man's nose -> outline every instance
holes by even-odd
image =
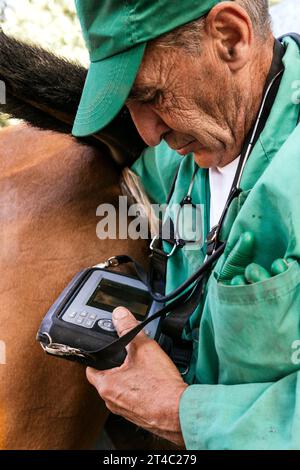
[[[171,130],[166,124],[163,120],[153,109],[150,105],[146,104],[135,103],[127,105],[134,123],[140,135],[147,145],[153,147],[159,144],[162,140],[163,136]]]

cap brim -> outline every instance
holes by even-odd
[[[96,133],[109,124],[119,112],[123,106],[127,98],[132,87],[139,69],[144,53],[146,47],[146,43],[142,43],[132,48],[103,60],[91,63],[87,76],[72,130],[72,134],[77,137],[81,137]]]

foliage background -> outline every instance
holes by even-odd
[[[81,34],[80,25],[76,15],[74,0],[0,0],[0,25],[5,33],[25,41],[41,45],[46,48],[53,51],[57,54],[63,56],[87,66],[89,62],[88,54]],[[0,117],[0,126],[9,125],[13,120],[8,121],[6,116],[2,114]],[[283,0],[270,0],[271,6]]]
[[[54,51],[59,54],[86,65],[88,64],[88,54],[85,48],[81,33],[79,22],[76,16],[75,9],[74,0],[0,0],[0,10],[1,26],[5,33],[26,41],[40,44],[44,47]]]
[[[43,46],[73,60],[78,61],[83,64],[88,65],[88,54],[81,35],[80,25],[76,16],[74,0],[0,0],[0,18],[1,26],[6,33],[21,39],[35,43],[39,43]],[[281,1],[279,0],[270,0],[270,6]]]

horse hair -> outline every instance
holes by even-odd
[[[69,113],[70,115],[75,116],[87,72],[85,68],[79,64],[73,63],[46,50],[36,45],[32,45],[24,43],[6,35],[3,31],[0,31],[0,79],[4,81],[6,85],[7,94],[10,95],[7,104],[1,107],[2,111],[17,117],[21,114],[25,113],[23,119],[30,121],[33,117],[31,112],[26,119],[27,109],[20,109],[20,101],[24,100],[28,100],[39,103],[43,106]]]
[[[0,80],[3,80],[6,86],[6,105],[0,105],[0,111],[18,119],[22,119],[35,127],[67,133],[71,132],[72,126],[76,113],[87,74],[87,70],[79,64],[58,56],[37,45],[28,44],[8,36],[0,28]],[[79,140],[90,144],[108,148],[114,159],[120,164],[128,164],[132,162],[139,156],[145,145],[139,136],[127,109],[124,107],[119,114],[107,127],[97,134],[98,138],[88,137]]]

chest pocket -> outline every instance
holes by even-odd
[[[215,275],[211,276],[209,283],[207,302],[212,322],[215,338],[216,349],[219,361],[219,383],[225,384],[238,383],[274,381],[291,372],[300,369],[300,365],[293,364],[293,345],[297,339],[300,339],[300,268],[297,261],[293,261],[286,272],[266,280],[249,285],[241,286],[230,286],[218,282]]]

